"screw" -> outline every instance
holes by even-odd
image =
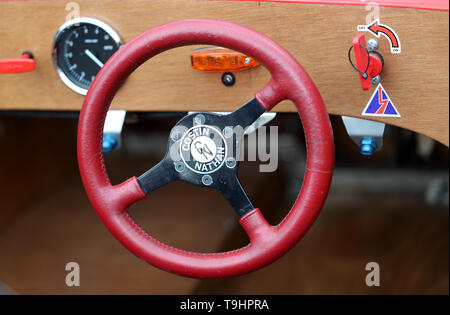
[[[223,74],[221,79],[223,84],[226,86],[231,86],[235,84],[235,77],[232,73],[228,72],[227,72]]]
[[[235,159],[231,157],[232,158],[228,158],[225,163],[227,167],[231,169],[235,167],[236,165],[236,161]]]
[[[247,65],[250,64],[251,60],[249,57],[248,57],[246,57],[244,61],[246,65],[247,63]]]
[[[182,134],[181,135],[181,131],[177,128],[174,128],[171,133],[171,139],[174,141],[176,141],[180,139]]]
[[[371,81],[372,85],[376,85],[380,83],[381,79],[380,75],[376,75],[378,76],[371,78]]]
[[[32,52],[26,50],[22,52],[22,55],[26,54],[30,57],[28,58],[34,59],[34,57],[32,53]]]
[[[375,140],[371,137],[364,137],[361,139],[360,146],[360,150],[361,154],[367,156],[371,156],[376,149],[377,148],[377,144]]]
[[[176,171],[181,173],[182,172],[184,171],[185,167],[184,163],[180,161],[179,162],[175,162],[174,164],[175,168]]]
[[[233,133],[233,129],[230,127],[225,127],[222,132],[225,137],[226,138],[228,138],[232,137]]]
[[[117,139],[110,135],[104,135],[103,138],[102,146],[104,154],[105,153],[109,153],[113,151],[116,147],[118,143]]]
[[[194,123],[202,125],[200,124],[204,124],[206,119],[204,115],[202,114],[197,114],[194,118]]]
[[[209,175],[204,175],[202,178],[202,183],[206,186],[210,186],[213,182],[213,180],[211,176]]]
[[[367,48],[370,50],[377,50],[378,48],[378,41],[376,39],[372,38],[367,41]]]

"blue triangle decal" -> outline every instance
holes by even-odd
[[[387,93],[380,83],[375,90],[369,101],[366,106],[361,115],[370,116],[396,117],[401,117],[395,106],[389,97]]]

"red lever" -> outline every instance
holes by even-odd
[[[0,59],[0,73],[21,73],[25,72],[34,71],[35,69],[35,62],[31,53],[26,51],[27,52],[23,52],[21,56],[17,58],[7,59]]]
[[[356,67],[360,75],[361,84],[363,90],[369,90],[371,86],[371,79],[377,76],[381,73],[384,64],[383,57],[377,52],[373,51],[369,52],[367,48],[366,42],[364,34],[359,34],[353,38],[353,49],[355,54],[356,62]]]

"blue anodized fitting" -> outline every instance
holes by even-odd
[[[110,135],[104,135],[102,145],[104,154],[105,153],[109,153],[113,151],[116,147],[118,143],[117,139]]]
[[[373,137],[364,137],[361,139],[360,146],[360,150],[361,154],[367,156],[371,156],[376,149],[377,148],[377,144]]]

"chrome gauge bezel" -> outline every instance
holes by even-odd
[[[70,79],[67,76],[61,68],[58,63],[58,54],[57,47],[64,33],[82,24],[91,24],[100,28],[104,30],[113,40],[119,49],[123,45],[122,40],[119,34],[110,26],[104,22],[92,17],[78,17],[70,20],[61,25],[57,31],[54,38],[52,46],[52,56],[53,64],[58,75],[62,82],[68,87],[72,90],[82,95],[86,95],[88,90],[77,85]]]

